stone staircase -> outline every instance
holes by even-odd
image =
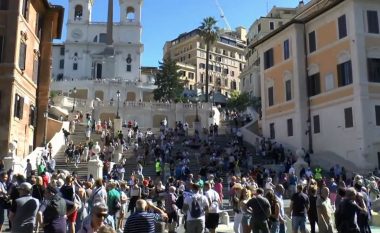
[[[62,169],[70,171],[68,172],[73,172],[75,171],[81,179],[87,179],[87,162],[79,163],[77,169],[74,165],[74,163],[70,163],[66,164],[66,157],[65,152],[66,146],[62,146],[60,150],[58,152],[55,157],[56,165],[56,170],[62,170]],[[70,140],[72,140],[76,145],[80,143],[83,145],[87,143],[85,135],[85,132],[86,126],[81,124],[76,124],[76,128],[74,133],[70,135]],[[91,136],[91,141],[92,139],[95,145],[97,141],[100,145],[101,139],[100,134],[92,133]]]

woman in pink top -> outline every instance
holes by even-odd
[[[223,203],[223,186],[222,182],[223,182],[222,178],[218,178],[217,180],[216,178],[216,182],[214,186],[214,190],[218,193],[220,198],[220,202]],[[222,208],[222,205],[221,206]]]

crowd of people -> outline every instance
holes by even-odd
[[[340,165],[335,165],[330,172],[312,171],[309,166],[297,172],[292,165],[296,161],[282,150],[276,152],[284,155],[282,160],[289,164],[282,170],[273,170],[254,163],[254,156],[266,157],[249,149],[242,142],[236,129],[234,135],[219,137],[218,125],[212,125],[206,130],[189,135],[187,123],[177,122],[171,129],[165,120],[161,123],[160,131],[155,136],[150,129],[145,132],[138,128],[137,122],[127,122],[125,137],[122,131],[113,132],[112,123],[105,122],[98,127],[88,115],[83,123],[93,133],[101,134],[101,149],[99,157],[104,163],[102,178],[86,177],[79,177],[73,168],[80,162],[86,163],[93,156],[98,156],[95,150],[96,145],[86,133],[86,143],[70,141],[70,135],[75,134],[75,121],[64,131],[67,148],[66,152],[69,162],[72,156],[74,165],[67,163],[67,170],[56,170],[54,160],[47,149],[40,160],[36,170],[32,170],[29,161],[25,174],[13,174],[12,170],[0,172],[0,231],[6,218],[11,232],[20,233],[36,232],[42,230],[47,233],[140,232],[177,232],[183,227],[190,233],[215,232],[220,222],[225,222],[228,210],[232,209],[234,216],[233,230],[237,233],[264,232],[285,233],[287,227],[291,227],[293,232],[306,232],[306,223],[310,224],[311,233],[331,233],[337,230],[341,233],[370,233],[371,205],[379,196],[377,172],[366,177],[356,175],[350,179]],[[264,139],[257,145],[266,150],[274,145]],[[121,159],[111,167],[116,151],[123,153]],[[291,200],[290,207],[286,208],[284,201],[287,197]],[[136,163],[136,167],[130,168],[131,157]],[[155,172],[151,177],[145,174],[149,169]]]

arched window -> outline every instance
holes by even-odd
[[[126,69],[127,72],[131,72],[132,67],[131,66],[132,61],[131,54],[128,54],[126,61],[127,64]]]
[[[75,8],[74,16],[74,20],[81,20],[83,13],[83,9],[82,5],[76,5]]]
[[[126,19],[131,22],[135,20],[135,9],[132,7],[127,7],[126,12]]]

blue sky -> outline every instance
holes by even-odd
[[[215,3],[215,0],[144,0],[142,12],[142,19],[143,29],[142,42],[144,45],[144,52],[142,56],[142,66],[158,66],[158,61],[162,61],[162,50],[165,42],[176,38],[179,34],[190,31],[198,27],[204,17],[214,16],[218,21],[218,26],[222,28],[226,26]],[[232,28],[243,26],[247,28],[259,17],[266,15],[267,9],[273,6],[292,7],[297,6],[299,0],[218,0],[224,11],[224,14]],[[95,0],[92,16],[92,21],[106,21],[107,15],[107,0]],[[53,4],[61,5],[65,7],[65,16],[62,41],[66,39],[66,25],[68,9],[67,8],[69,0],[49,0]],[[114,21],[119,21],[119,13],[118,0],[114,0]]]

